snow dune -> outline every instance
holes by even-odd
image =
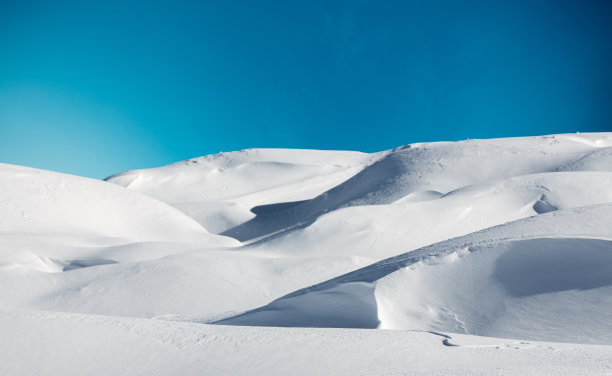
[[[309,359],[293,352],[295,344],[319,338],[308,350],[318,354],[317,345],[329,351],[350,347],[345,369],[364,370],[350,365],[390,341],[395,344],[390,353],[404,357],[403,339],[409,338],[408,352],[422,360],[422,344],[433,354],[421,370],[425,374],[452,374],[452,366],[467,370],[469,357],[480,359],[479,368],[493,372],[484,360],[495,355],[502,364],[522,363],[506,369],[508,374],[539,374],[554,369],[564,374],[602,370],[611,347],[525,343],[532,340],[612,345],[612,134],[596,133],[414,144],[372,154],[353,152],[275,149],[251,149],[196,158],[157,168],[121,172],[102,181],[0,163],[0,324],[4,338],[0,342],[0,354],[25,350],[38,332],[43,340],[33,351],[43,365],[58,375],[80,340],[88,343],[77,362],[90,374],[127,362],[125,354],[150,352],[150,362],[138,363],[153,374],[171,374],[171,357],[187,374],[200,372],[205,358],[211,366],[204,373],[228,373],[249,362],[252,373],[294,369],[280,366],[288,356],[305,363]],[[26,364],[5,356],[0,359],[0,373],[37,373],[36,363]],[[373,373],[407,371],[408,363],[390,360],[386,365],[371,358]],[[535,347],[545,363],[529,363],[532,355],[499,354],[494,351]],[[236,347],[246,352],[231,368],[216,361],[236,352]],[[58,358],[45,356],[56,338],[61,344]],[[562,358],[546,351],[550,347],[567,349]],[[110,351],[102,341],[117,342],[119,351]],[[442,353],[446,370],[434,369]],[[459,356],[449,358],[447,351],[457,347]],[[394,329],[390,331],[361,331],[354,328]],[[351,346],[351,335],[365,340]],[[594,363],[576,363],[588,358]]]
[[[429,246],[381,261],[372,265],[285,296],[264,307],[218,322],[222,324],[243,325],[346,327],[429,330],[512,338],[539,340],[612,344],[612,333],[609,329],[612,307],[612,204],[601,204],[549,213],[490,228]]]
[[[580,162],[593,153],[594,148],[589,142],[607,146],[610,141],[607,137],[584,141],[573,136],[560,135],[547,138],[518,138],[509,143],[505,139],[464,141],[456,143],[439,143],[410,145],[382,153],[380,158],[346,181],[314,198],[270,215],[261,215],[222,233],[242,241],[249,240],[280,232],[308,226],[320,216],[343,207],[389,204],[403,198],[410,200],[420,200],[416,197],[434,198],[466,186],[531,174],[556,171]]]
[[[196,158],[162,167],[151,169],[128,171],[108,177],[106,180],[146,194],[171,205],[191,216],[207,228],[219,233],[246,221],[256,216],[249,209],[257,206],[309,199],[340,183],[361,169],[372,159],[371,155],[356,152],[276,149],[251,149],[236,152],[222,153]]]
[[[551,211],[602,203],[612,202],[612,172],[565,172],[527,175],[467,186],[438,197],[415,199],[413,195],[409,195],[391,204],[348,207],[325,214],[305,228],[286,232],[280,236],[270,237],[259,243],[254,244],[249,248],[280,254],[347,254],[381,259],[447,239],[467,234],[484,228]]]
[[[0,231],[4,233],[9,232],[21,232],[35,234],[60,234],[93,236],[124,239],[133,241],[154,240],[181,240],[206,236],[211,239],[223,239],[220,237],[211,235],[199,224],[176,209],[142,194],[132,192],[100,181],[25,167],[1,164],[0,168],[1,194],[3,199],[0,203],[3,214],[0,218]]]
[[[99,251],[103,248],[139,242],[185,242],[202,244],[203,248],[234,247],[240,244],[233,239],[211,234],[198,223],[173,207],[144,195],[127,190],[121,187],[96,180],[19,166],[0,164],[0,263],[0,267],[6,268],[29,269],[47,272],[59,272],[84,267],[113,264],[116,260],[103,257]]]

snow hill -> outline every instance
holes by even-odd
[[[592,374],[612,365],[612,209],[612,132],[412,144],[377,153],[276,149],[254,149],[206,156],[157,168],[121,172],[102,181],[0,163],[0,295],[0,374],[60,374],[73,362],[84,367],[84,374],[104,374],[107,368],[118,374],[199,374],[240,373],[248,363],[251,373],[289,373],[308,362],[308,356],[296,354],[303,347],[326,359],[316,346],[333,353],[343,348],[342,361],[328,368],[301,368],[304,375],[353,369],[371,373],[418,372],[422,374],[488,374],[496,370],[487,358],[506,365],[502,374]],[[406,361],[380,360],[405,352],[399,338],[408,338],[406,345],[424,365],[417,367]],[[149,353],[150,362],[139,361],[142,373],[126,366],[128,354]],[[33,352],[39,362],[22,363],[16,352]],[[246,353],[221,365],[237,348]],[[519,352],[496,353],[502,347]],[[390,331],[365,331],[356,329],[394,329]],[[85,343],[82,352],[73,343]],[[380,346],[390,343],[387,354]],[[356,344],[350,336],[364,339]]]
[[[250,209],[269,204],[298,201],[311,198],[333,187],[353,175],[374,158],[364,153],[333,151],[266,149],[252,149],[235,152],[223,153],[196,158],[155,169],[128,171],[111,176],[105,180],[127,187],[131,190],[141,192],[171,205],[191,216],[212,232],[222,232],[256,216]]]
[[[603,204],[545,214],[516,221],[438,243],[384,260],[350,273],[287,295],[261,308],[218,322],[223,324],[246,325],[297,326],[412,329],[474,334],[497,337],[589,343],[612,343],[612,331],[606,329],[612,321],[612,204]]]

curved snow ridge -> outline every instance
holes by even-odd
[[[327,189],[324,180],[330,180],[336,184],[340,181],[334,175],[339,175],[342,180],[346,179],[344,172],[348,170],[350,176],[369,162],[372,157],[365,153],[346,151],[299,150],[286,149],[245,149],[247,150],[204,156],[155,168],[125,171],[106,178],[106,180],[152,196],[167,203],[220,201],[239,202],[239,198],[253,196],[252,200],[261,204],[283,202],[273,199],[280,194],[273,191],[280,187],[312,180],[316,193],[305,192],[306,196],[292,199],[296,200],[313,197]],[[271,198],[261,194],[271,190]],[[251,201],[244,198],[241,201]]]
[[[612,334],[607,328],[612,317],[612,240],[581,238],[534,238],[514,241],[507,241],[468,247],[462,252],[455,252],[441,258],[427,259],[377,280],[375,290],[380,328],[395,329],[417,328],[496,337],[586,343],[612,344]]]
[[[563,165],[580,160],[593,153],[597,141],[612,140],[610,134],[591,134],[594,139],[578,137],[574,135],[560,135],[482,140],[474,140],[408,145],[383,154],[381,158],[345,182],[326,193],[323,198],[330,209],[337,206],[383,204],[390,203],[414,192],[429,191],[446,193],[459,188],[491,181],[538,173],[553,172]],[[578,143],[577,139],[587,141]]]
[[[602,204],[553,212],[486,229],[475,233],[442,242],[378,262],[369,266],[287,295],[260,308],[216,323],[232,325],[301,326],[383,328],[433,330],[515,338],[544,339],[555,341],[595,343],[612,343],[612,334],[606,328],[612,317],[612,248],[612,204]]]
[[[447,239],[468,234],[488,227],[547,212],[589,205],[612,202],[612,172],[555,172],[527,175],[473,185],[453,191],[441,197],[427,191],[420,195],[409,195],[407,200],[402,199],[391,204],[371,206],[354,206],[336,210],[322,215],[306,227],[273,235],[269,235],[260,241],[252,243],[250,247],[285,255],[294,254],[347,254],[369,257],[386,258]]]
[[[112,179],[116,177],[140,172],[166,169],[170,171],[176,167],[189,166],[210,170],[231,168],[246,164],[255,163],[274,163],[292,165],[316,165],[323,166],[328,165],[332,162],[339,165],[353,165],[360,155],[365,157],[366,153],[351,151],[344,151],[305,149],[261,148],[250,148],[237,151],[216,153],[173,163],[161,167],[146,169],[131,170],[112,175],[105,179]]]
[[[510,194],[517,197],[538,197],[533,203],[533,209],[536,214],[557,210],[603,203],[612,202],[612,171],[565,171],[561,172],[549,172],[523,175],[495,181],[466,186],[450,192],[442,196],[441,199],[453,198],[457,200],[463,199],[472,200],[485,196],[500,197]]]
[[[106,180],[146,194],[174,206],[213,232],[233,237],[241,241],[251,241],[288,230],[306,227],[323,214],[345,207],[386,204],[402,199],[411,200],[420,199],[419,192],[429,192],[435,195],[444,194],[465,186],[522,175],[554,171],[577,163],[595,150],[610,146],[612,137],[609,133],[582,134],[413,144],[373,154],[353,152],[279,149],[249,149],[237,152],[223,153],[193,159],[157,168],[128,171],[111,176]],[[303,201],[300,205],[272,213],[266,212],[254,217],[251,208]],[[574,166],[575,171],[584,167]],[[434,198],[430,193],[423,196]]]
[[[249,209],[259,206],[310,199],[341,183],[369,164],[376,154],[372,155],[357,152],[277,149],[249,149],[244,151],[217,154],[193,159],[157,168],[127,171],[107,178],[105,180],[148,195],[171,205],[180,210],[214,233],[220,233],[246,222],[255,216]]]
[[[199,224],[179,211],[168,205],[141,194],[130,191],[122,187],[97,180],[14,165],[0,164],[0,195],[0,232],[39,235],[70,234],[71,237],[88,236],[112,239],[122,238],[126,241],[199,241],[217,246],[235,246],[240,245],[235,240],[210,234]]]
[[[592,151],[579,159],[562,166],[557,169],[559,171],[612,171],[612,145],[607,147],[603,147]]]
[[[434,198],[437,193],[444,194],[465,187],[493,181],[531,174],[553,172],[584,158],[596,149],[597,140],[608,140],[608,134],[594,134],[586,138],[570,135],[560,135],[506,139],[476,140],[409,145],[381,153],[378,159],[345,181],[314,198],[271,215],[260,215],[221,234],[243,241],[252,240],[287,229],[305,228],[322,215],[341,208],[356,206],[389,204],[420,192],[427,192],[435,194],[424,194],[425,198]]]

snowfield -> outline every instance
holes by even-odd
[[[221,374],[464,375],[612,375],[612,132],[413,144],[377,153],[275,149],[255,149],[211,155],[152,169],[121,172],[103,181],[0,163],[0,375],[217,375]]]

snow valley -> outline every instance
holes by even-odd
[[[102,181],[0,163],[0,374],[12,375],[325,374],[409,374],[438,375],[491,374],[612,375],[612,132],[413,144],[377,153],[276,149],[253,149],[205,156],[158,168],[121,172]]]

